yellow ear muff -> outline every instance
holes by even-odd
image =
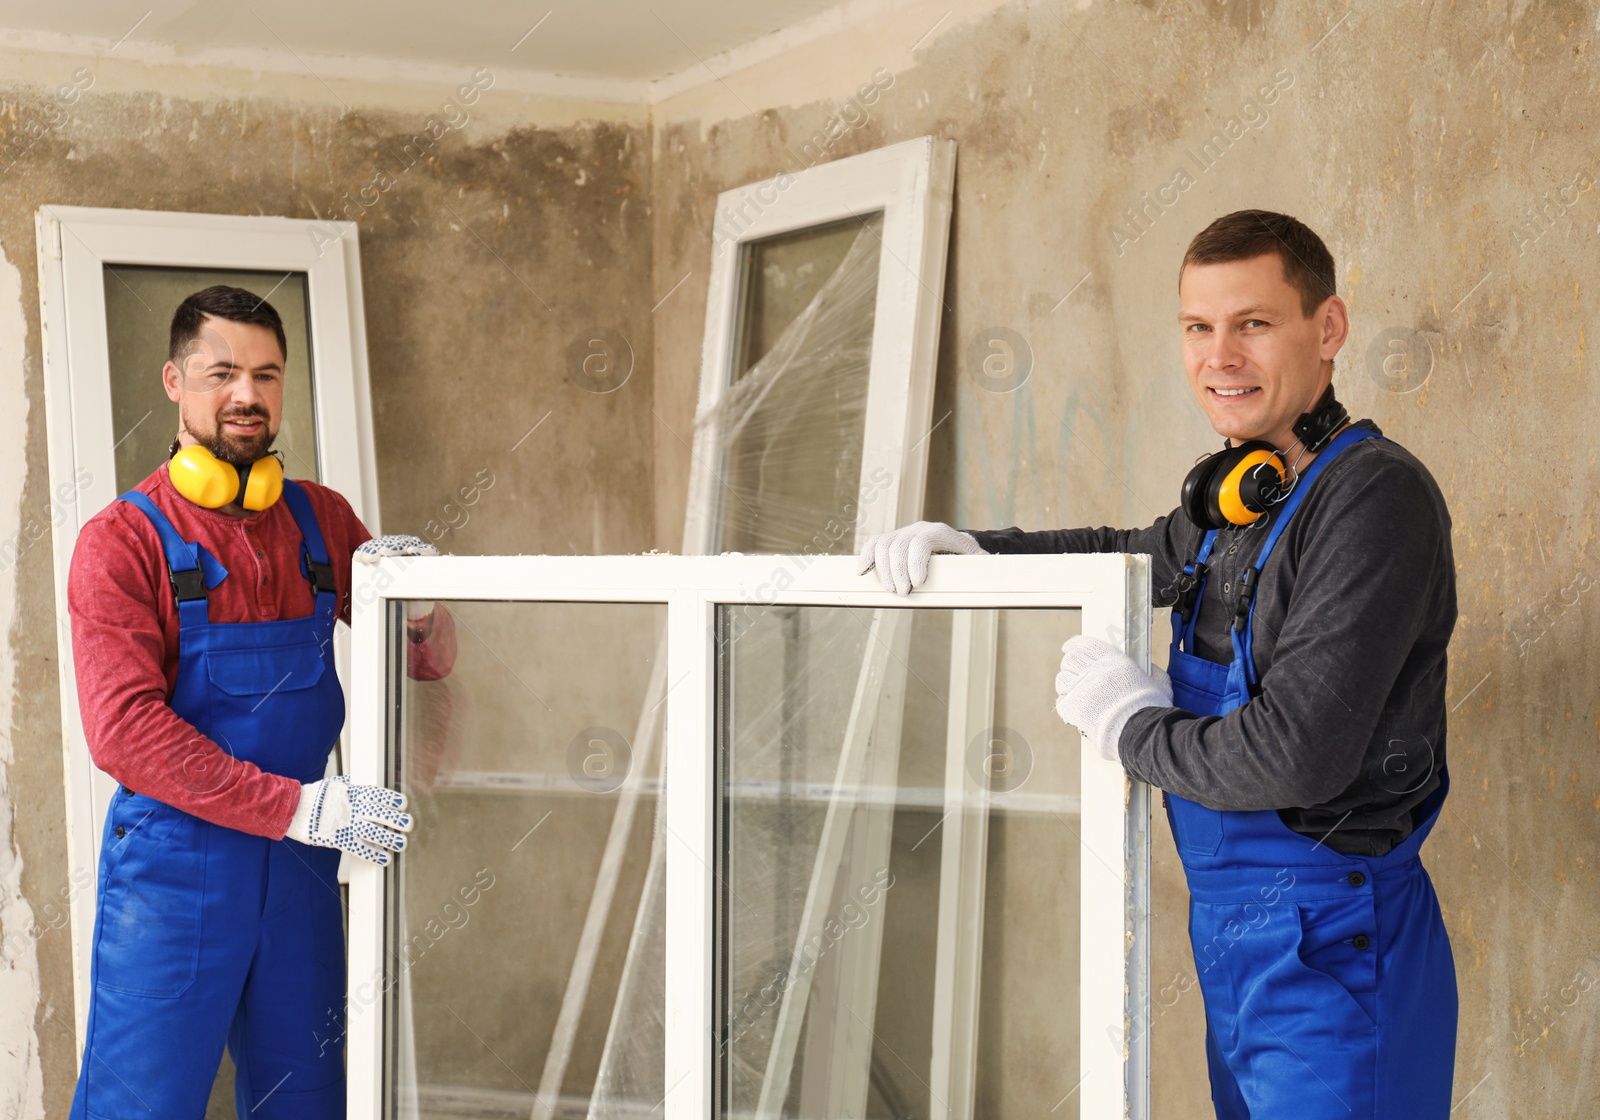
[[[217,459],[207,448],[196,444],[181,449],[170,461],[169,472],[173,484],[181,495],[200,507],[215,509],[229,504],[237,496],[239,488],[239,474],[232,466]]]
[[[268,508],[281,497],[284,478],[282,463],[275,455],[268,455],[243,468],[237,468],[216,458],[207,448],[197,444],[180,449],[170,460],[169,473],[174,486],[183,497],[204,508],[218,509],[234,501],[243,489],[242,505],[248,510],[259,511]]]
[[[1265,476],[1256,472],[1258,467],[1269,467],[1276,477],[1276,485],[1280,487],[1286,483],[1286,474],[1282,461],[1274,451],[1258,449],[1244,454],[1223,477],[1217,492],[1217,504],[1223,516],[1229,523],[1241,526],[1251,524],[1265,512],[1266,503],[1262,501],[1262,482],[1272,482],[1272,475]]]
[[[257,460],[239,473],[245,482],[242,504],[247,510],[258,511],[268,508],[280,498],[283,490],[284,473],[281,461],[275,456],[270,455]]]

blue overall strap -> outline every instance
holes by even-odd
[[[333,615],[337,609],[337,586],[320,529],[306,492],[298,483],[286,478],[283,482],[283,497],[303,537],[300,553],[302,575],[312,584],[315,597],[315,610]]]
[[[1211,554],[1218,535],[1218,530],[1210,530],[1205,535],[1194,560],[1183,565],[1183,575],[1180,582],[1180,594],[1172,612],[1172,627],[1175,645],[1189,653],[1194,652],[1194,634],[1206,581],[1205,565]],[[1187,601],[1187,620],[1182,616]]]
[[[163,512],[141,491],[131,490],[118,496],[118,500],[127,501],[143,512],[155,528],[162,545],[170,582],[177,602],[181,628],[209,623],[207,589],[216,587],[229,573],[200,543],[185,541]]]
[[[1346,429],[1329,444],[1298,479],[1284,502],[1264,541],[1253,567],[1246,570],[1245,576],[1248,581],[1248,615],[1242,627],[1235,625],[1233,635],[1236,653],[1242,654],[1248,682],[1253,687],[1259,682],[1253,658],[1253,617],[1256,604],[1255,590],[1260,573],[1278,540],[1312,484],[1321,472],[1338,454],[1362,440],[1370,438],[1385,438],[1370,429],[1352,427]]]

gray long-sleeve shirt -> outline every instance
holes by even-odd
[[[1118,746],[1129,775],[1212,808],[1227,810],[1277,810],[1286,825],[1346,854],[1382,855],[1411,834],[1418,806],[1438,787],[1445,761],[1447,646],[1457,615],[1450,518],[1442,493],[1422,463],[1393,441],[1368,439],[1347,448],[1316,478],[1271,554],[1259,579],[1251,640],[1262,693],[1226,716],[1200,716],[1172,707],[1141,708],[1126,724]],[[1081,528],[1028,533],[1016,528],[972,533],[988,552],[1106,552],[1150,554],[1154,605],[1171,606],[1183,564],[1195,556],[1204,534],[1177,508],[1146,529]],[[1214,546],[1196,628],[1195,653],[1215,662],[1232,661],[1230,630],[1242,571],[1258,554],[1276,509],[1250,526],[1222,532]],[[1379,431],[1369,419],[1357,425]]]

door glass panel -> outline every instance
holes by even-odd
[[[646,603],[449,602],[458,629],[458,656],[449,679],[417,682],[394,670],[399,702],[391,735],[390,780],[406,793],[416,821],[412,841],[388,873],[385,949],[387,1016],[384,1117],[485,1116],[587,1116],[602,1074],[625,1066],[614,1010],[627,973],[662,992],[660,929],[639,913],[661,801],[661,739],[666,703],[659,676],[666,607]],[[659,995],[654,1001],[633,999],[628,1030],[660,1054],[664,1011]],[[569,1022],[558,1022],[574,970],[584,952],[593,954],[586,991]],[[631,799],[635,811],[612,866],[604,858],[618,808]],[[599,892],[610,900],[608,916],[585,944],[585,920]],[[628,1114],[647,1115],[660,1092]],[[540,1084],[553,1076],[556,1093],[541,1097]]]
[[[1076,1115],[1079,961],[1079,739],[1053,712],[1053,679],[1062,641],[1080,630],[1079,611],[872,610],[829,606],[730,606],[719,610],[716,1005],[719,1044],[714,1082],[719,1116],[874,1117]]]
[[[288,350],[285,367],[283,416],[273,449],[282,452],[288,477],[320,481],[313,415],[307,280],[305,273],[199,269],[112,264],[103,267],[118,492],[134,487],[167,459],[167,450],[178,429],[176,404],[167,398],[160,373],[169,353],[170,326],[174,312],[186,297],[213,285],[224,284],[257,293],[275,308],[283,322]]]
[[[710,416],[699,421],[723,464],[718,491],[718,552],[852,552],[859,490],[881,242],[882,214],[866,216],[743,245],[740,311],[735,336],[734,381]]]

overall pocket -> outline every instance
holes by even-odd
[[[1213,856],[1219,851],[1223,836],[1223,819],[1221,813],[1169,793],[1166,797],[1167,813],[1179,856]]]
[[[196,978],[202,930],[202,909],[205,880],[207,827],[195,818],[147,798],[129,798],[114,806],[107,835],[108,848],[102,850],[102,871],[95,937],[94,966],[97,985],[121,993],[159,998],[175,998],[188,990]]]
[[[1359,894],[1347,899],[1316,900],[1297,904],[1294,908],[1299,920],[1300,938],[1297,953],[1307,983],[1316,993],[1330,1017],[1342,1010],[1358,1012],[1368,1026],[1375,1026],[1377,963],[1380,950],[1377,940],[1375,907],[1371,895]]]

